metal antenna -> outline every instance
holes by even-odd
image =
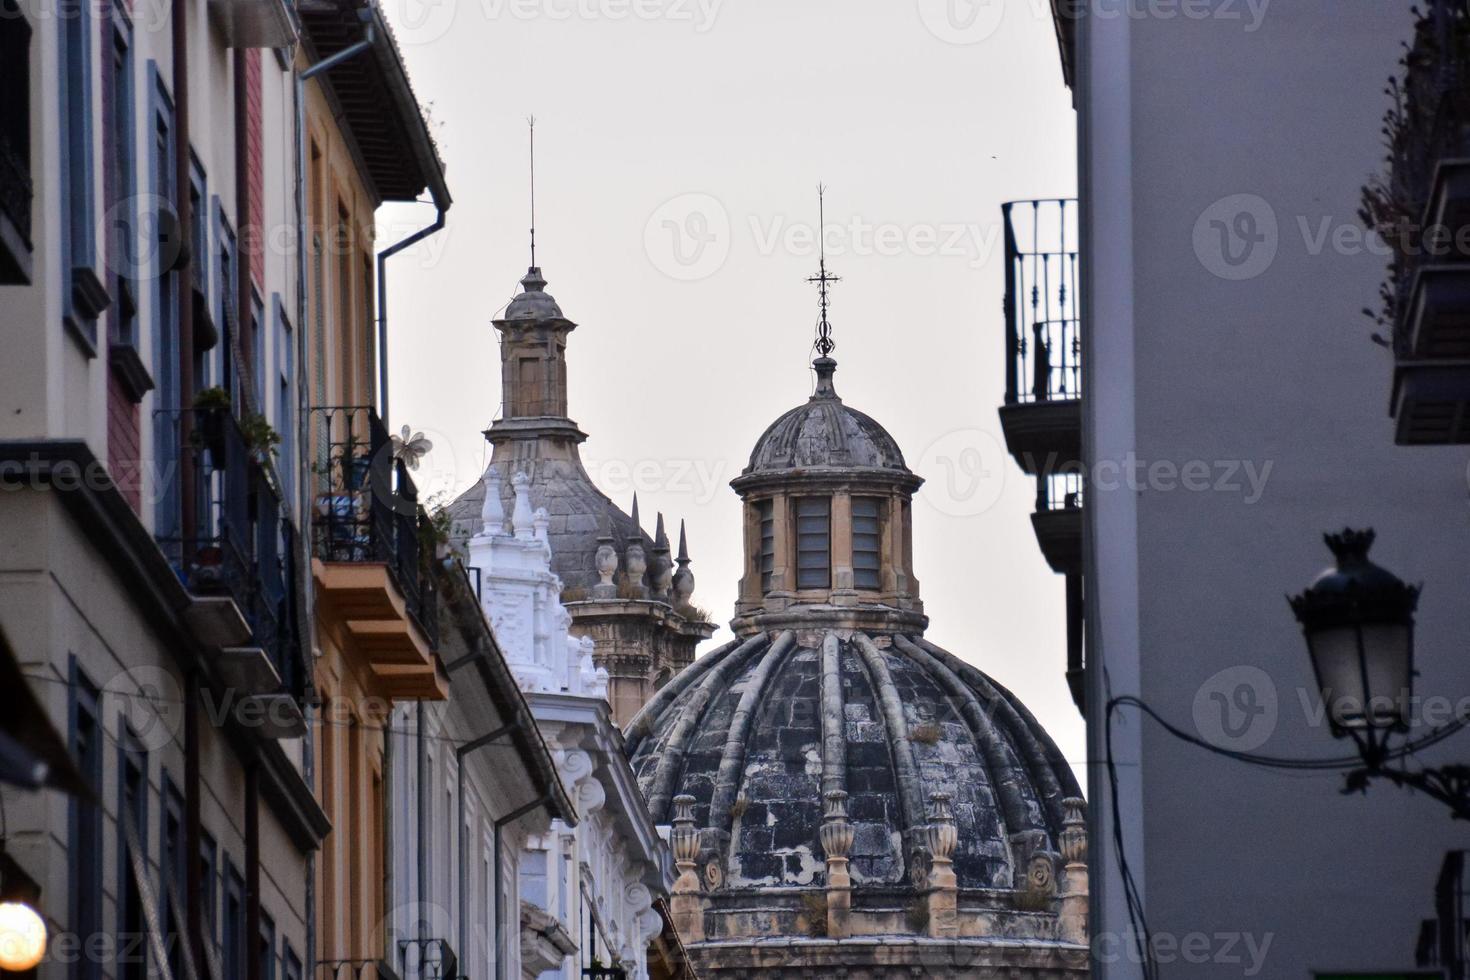
[[[819,276],[808,277],[808,282],[818,283],[819,289],[820,318],[817,327],[817,338],[813,347],[821,357],[828,357],[836,346],[831,337],[831,326],[828,319],[829,301],[828,290],[829,284],[841,281],[839,277],[829,275],[825,266],[824,203],[825,187],[819,183],[819,226],[818,230],[820,251],[819,268]]]
[[[530,139],[530,202],[531,216],[530,239],[531,267],[536,267],[535,210],[535,167],[534,136],[535,118],[532,114],[528,119]]]

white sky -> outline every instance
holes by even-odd
[[[1082,777],[1083,726],[1064,685],[1063,581],[1044,565],[1029,523],[1035,488],[1003,453],[996,409],[1003,397],[1001,201],[1075,194],[1074,119],[1043,0],[808,0],[385,0],[420,100],[431,107],[455,202],[445,232],[389,262],[391,423],[424,430],[435,443],[427,489],[461,489],[479,477],[486,457],[481,432],[499,409],[498,358],[491,321],[528,265],[527,115],[537,116],[538,260],[565,314],[580,324],[569,342],[570,414],[590,436],[582,454],[602,488],[626,509],[636,487],[649,531],[656,511],[688,519],[698,603],[727,622],[740,570],[740,505],[728,486],[766,425],[810,394],[809,352],[815,315],[816,182],[827,183],[828,267],[844,280],[832,290],[839,394],[889,428],[926,484],[915,503],[915,560],[931,625],[928,636],[1013,689],[1047,727]],[[384,208],[379,240],[386,243],[433,218],[422,205]]]

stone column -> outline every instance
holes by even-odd
[[[830,553],[832,584],[831,602],[835,605],[857,605],[858,597],[854,584],[852,522],[852,498],[850,492],[840,491],[832,494],[830,508]]]
[[[675,808],[671,839],[678,876],[671,892],[671,914],[676,928],[686,942],[699,942],[705,938],[701,882],[696,869],[701,836],[694,825],[693,809],[694,797],[687,795],[680,795],[673,798]]]
[[[929,935],[935,938],[952,938],[958,934],[957,899],[958,895],[957,878],[953,868],[952,856],[958,840],[957,829],[948,793],[936,792],[931,797],[933,812],[926,834],[930,858],[928,905]]]
[[[1084,944],[1089,943],[1089,887],[1087,857],[1087,835],[1085,827],[1085,801],[1080,798],[1063,799],[1064,815],[1064,826],[1060,836],[1061,853],[1065,862],[1060,912],[1060,938],[1069,942]]]
[[[825,814],[819,833],[826,858],[827,872],[827,937],[835,939],[845,938],[850,935],[851,882],[849,870],[849,855],[854,842],[855,832],[847,817],[847,791],[832,790],[825,793]]]
[[[795,543],[793,539],[791,510],[788,497],[784,493],[774,496],[772,504],[774,540],[774,553],[771,595],[765,598],[767,604],[779,609],[785,608],[795,587],[794,559],[795,555]]]

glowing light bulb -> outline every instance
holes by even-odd
[[[2,902],[0,906],[0,968],[9,971],[26,971],[37,965],[45,953],[47,936],[44,922],[38,913],[28,905],[16,902]]]

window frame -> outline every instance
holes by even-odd
[[[775,500],[771,498],[755,501],[756,516],[759,542],[756,554],[756,572],[760,578],[760,590],[763,596],[772,591],[774,584],[774,576],[776,549]]]
[[[116,835],[118,874],[115,933],[119,938],[117,970],[118,980],[146,980],[149,975],[146,906],[141,894],[135,893],[136,887],[123,815],[132,810],[133,823],[145,852],[143,858],[146,864],[149,788],[149,758],[147,750],[125,720],[120,720],[117,746],[118,762],[118,779]],[[131,806],[129,799],[130,784],[134,791]],[[134,772],[138,782],[132,782]]]
[[[73,654],[69,664],[69,695],[68,714],[69,748],[78,771],[94,792],[94,801],[71,797],[69,810],[68,865],[70,896],[70,928],[86,948],[92,938],[103,933],[102,868],[104,859],[103,816],[98,800],[102,799],[104,731],[101,708],[101,690],[82,670]],[[72,965],[71,976],[77,980],[101,980],[101,964],[96,957],[78,956]]]
[[[850,501],[851,518],[853,588],[866,591],[879,591],[882,587],[883,552],[883,531],[886,520],[887,500],[882,497],[871,495],[854,495]],[[871,522],[871,530],[860,529],[860,522]],[[870,538],[872,547],[862,547],[859,542]],[[861,560],[871,555],[871,565]],[[859,512],[871,507],[871,513]]]

